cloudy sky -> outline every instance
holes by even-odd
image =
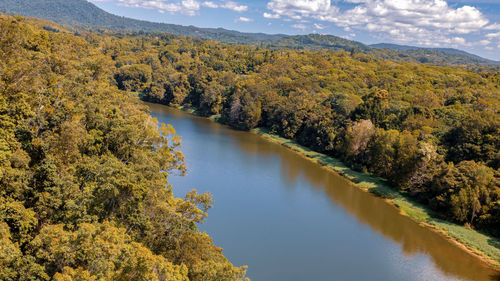
[[[281,33],[288,34],[304,34],[313,33],[330,34],[370,44],[384,42],[430,47],[450,47],[457,48],[492,59],[500,60],[500,0],[254,0],[250,1],[237,0],[89,0],[106,11],[123,16],[152,21],[204,27],[220,27],[247,32]]]

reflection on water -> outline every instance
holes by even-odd
[[[252,280],[359,280],[369,278],[373,280],[500,280],[499,274],[439,235],[419,225],[408,218],[399,214],[397,209],[382,200],[351,185],[347,180],[279,145],[267,141],[257,135],[231,130],[208,120],[196,117],[164,106],[148,104],[151,108],[153,116],[171,124],[183,138],[183,150],[186,155],[189,173],[186,177],[170,179],[175,186],[200,187],[207,185],[207,189],[215,195],[216,205],[204,228],[232,261],[249,265],[249,274]],[[256,204],[247,204],[254,199]]]

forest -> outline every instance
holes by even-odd
[[[250,45],[270,49],[319,50],[326,49],[331,50],[363,53],[379,58],[402,62],[421,63],[445,66],[451,65],[464,67],[476,71],[486,68],[492,68],[499,67],[500,63],[493,61],[456,49],[432,48],[422,48],[389,44],[366,45],[360,42],[345,39],[334,35],[318,34],[296,35],[253,33],[248,33],[220,28],[202,28],[190,26],[143,21],[130,18],[117,16],[106,12],[87,0],[1,0],[0,5],[0,11],[12,13],[19,15],[42,18],[81,29],[92,29],[98,32],[105,30],[111,30],[115,32],[131,31],[138,32],[164,32],[213,40],[225,43]]]
[[[273,50],[244,46],[237,46],[164,34],[135,35],[127,34],[115,34],[103,35],[87,34],[86,39],[114,61],[116,69],[114,76],[117,87],[123,91],[138,93],[143,100],[169,105],[194,107],[203,116],[217,115],[221,122],[236,129],[247,130],[259,127],[331,156],[341,159],[353,169],[386,178],[390,185],[431,208],[445,219],[500,236],[500,189],[499,185],[500,151],[500,72],[496,69],[476,73],[460,68],[449,68],[379,59],[362,53],[324,50],[316,51]]]
[[[202,38],[221,41],[228,43],[234,43],[245,44],[258,41],[266,41],[275,40],[283,37],[286,35],[271,35],[260,33],[247,33],[219,28],[201,28],[193,26],[184,26],[176,24],[159,23],[140,20],[119,16],[106,12],[87,0],[2,0],[0,3],[0,12],[10,12],[18,15],[42,18],[62,24],[66,24],[76,26],[80,28],[92,27],[97,29],[101,28],[113,30],[146,31],[152,31],[165,32]]]
[[[69,33],[48,31],[19,17],[0,15],[0,280],[163,280],[176,281],[199,280],[244,280],[245,268],[234,267],[214,244],[208,235],[198,231],[197,224],[203,221],[213,201],[210,194],[198,194],[195,189],[184,198],[175,198],[167,179],[168,174],[185,172],[183,156],[179,149],[180,140],[171,126],[160,124],[149,115],[137,96],[118,90],[114,82],[114,61],[84,39]]]
[[[497,68],[478,71],[388,60],[353,51],[268,49],[259,47],[233,45],[163,33],[134,33],[71,31],[47,21],[0,15],[0,250],[0,280],[245,280],[245,267],[234,267],[205,233],[198,232],[197,224],[203,222],[213,202],[211,195],[191,192],[183,199],[174,197],[167,175],[186,171],[179,138],[171,126],[160,124],[149,115],[139,99],[167,105],[193,107],[203,116],[216,116],[220,122],[241,131],[259,127],[341,160],[354,169],[386,178],[392,187],[428,206],[443,218],[496,236],[500,236],[500,100],[500,72]]]

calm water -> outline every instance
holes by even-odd
[[[149,104],[153,115],[162,122],[172,124],[182,138],[188,173],[185,177],[173,176],[169,179],[177,196],[182,196],[194,187],[202,192],[209,191],[215,196],[214,208],[209,211],[209,217],[200,228],[210,234],[217,246],[224,248],[224,254],[236,265],[249,265],[248,276],[254,281],[401,280],[499,280],[498,273],[486,268],[478,261],[438,235],[421,227],[406,217],[399,215],[397,210],[383,201],[350,185],[345,179],[301,157],[287,149],[250,133],[234,131],[211,121],[160,105]]]

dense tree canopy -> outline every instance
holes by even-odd
[[[179,138],[172,127],[159,124],[149,116],[138,98],[168,105],[194,107],[203,116],[217,115],[221,122],[242,130],[260,127],[342,160],[353,168],[387,178],[391,185],[432,208],[444,218],[500,235],[500,117],[500,72],[492,70],[475,73],[466,70],[390,61],[355,52],[274,50],[225,44],[165,34],[134,34],[71,32],[51,23],[1,15],[0,24],[0,280],[52,279],[59,280],[244,280],[245,268],[235,268],[213,244],[209,236],[196,230],[213,202],[210,194],[189,193],[184,199],[175,198],[167,179],[169,173],[185,171]]]
[[[390,61],[355,52],[273,50],[229,45],[162,34],[142,35],[106,34],[98,41],[94,34],[86,34],[85,38],[114,61],[117,75],[115,82],[125,90],[138,92],[144,100],[176,106],[181,105],[195,107],[201,115],[220,115],[219,120],[235,128],[245,130],[261,127],[321,152],[340,158],[353,168],[387,178],[393,186],[433,208],[444,218],[499,234],[498,213],[500,206],[499,169],[500,149],[500,72],[493,70],[476,73],[458,68],[450,68]],[[471,166],[481,176],[470,174]],[[124,82],[121,73],[133,80]]]
[[[0,280],[9,280],[243,280],[246,269],[233,267],[207,235],[197,231],[197,224],[203,221],[212,202],[211,195],[192,192],[183,199],[175,198],[166,178],[170,172],[184,172],[183,155],[179,150],[180,140],[171,126],[158,124],[147,112],[136,96],[120,90],[116,86],[131,91],[142,91],[152,83],[151,64],[132,64],[122,57],[123,65],[118,70],[112,57],[89,43],[103,38],[82,38],[66,32],[47,31],[36,23],[30,24],[21,18],[0,15]]]

